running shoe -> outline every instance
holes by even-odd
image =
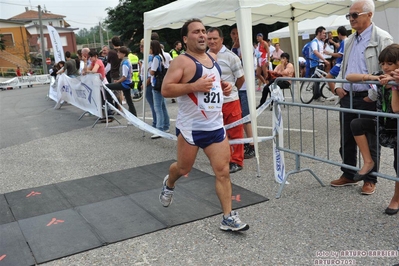
[[[173,197],[174,189],[172,189],[168,188],[166,184],[169,177],[169,175],[166,175],[166,177],[164,179],[161,193],[160,194],[159,199],[161,203],[164,207],[168,207],[172,202]]]
[[[241,222],[241,220],[240,220],[237,212],[232,210],[230,214],[226,219],[223,214],[223,219],[220,225],[220,229],[224,231],[245,231],[249,229],[249,225],[246,224]]]

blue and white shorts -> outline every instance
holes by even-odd
[[[181,133],[183,137],[190,145],[197,146],[203,149],[210,145],[214,143],[218,143],[222,142],[225,138],[226,136],[226,132],[224,127],[221,128],[213,131],[197,131],[181,130],[177,128],[176,129],[176,136],[180,135]]]

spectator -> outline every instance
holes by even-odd
[[[152,90],[153,98],[154,108],[156,115],[157,120],[156,124],[156,128],[162,131],[169,132],[170,122],[170,118],[166,106],[166,102],[160,91],[154,89]],[[161,69],[162,64],[165,68],[164,64],[165,60],[159,41],[153,40],[151,43],[151,50],[153,54],[153,59],[150,70],[150,74],[152,75],[151,82],[151,87],[154,88],[155,84],[155,76],[156,71]],[[156,134],[151,136],[151,139],[156,139],[161,137]]]
[[[182,43],[180,41],[176,41],[174,44],[174,48],[169,52],[173,60],[175,58],[183,52],[182,47]]]
[[[75,60],[71,59],[71,54],[68,50],[66,53],[65,51],[66,65],[66,73],[68,77],[74,78],[78,75],[78,71],[76,67],[76,63]]]
[[[247,92],[246,83],[244,82],[239,90],[238,90],[241,107],[242,113],[242,117],[249,115],[249,106],[247,96]],[[230,36],[233,42],[232,48],[232,52],[235,53],[241,60],[241,51],[240,46],[239,37],[236,25],[232,25],[230,32]],[[249,159],[255,157],[255,153],[254,142],[244,144],[244,159]],[[243,124],[245,134],[247,138],[252,138],[253,136],[252,130],[251,121],[250,121]]]
[[[284,52],[281,48],[280,50],[280,44],[278,43],[275,44],[275,49],[271,54],[271,61],[272,59],[273,69],[277,68],[275,67],[280,64],[281,54],[285,53]]]
[[[287,53],[283,53],[280,58],[281,63],[278,65],[274,71],[270,70],[268,76],[272,77],[269,82],[269,84],[265,86],[262,93],[262,97],[260,101],[260,103],[257,108],[258,108],[266,102],[267,97],[271,94],[270,87],[274,82],[277,77],[293,77],[294,75],[294,69],[293,64],[289,62],[290,58],[289,54]],[[285,89],[290,87],[291,83],[291,81],[282,80],[277,82],[277,84],[280,88],[281,89]],[[269,109],[272,110],[272,108]]]
[[[372,18],[375,12],[375,8],[373,0],[355,0],[350,7],[347,17],[356,33],[349,36],[345,43],[344,53],[340,72],[337,78],[341,79],[352,73],[368,74],[380,71],[378,56],[382,50],[393,42],[392,36],[388,33],[379,28],[372,23]],[[370,103],[363,100],[368,94],[369,85],[365,84],[348,84],[337,83],[335,91],[340,98],[340,104],[343,109],[350,108],[364,110],[375,111],[376,107],[375,103]],[[340,153],[344,164],[352,166],[356,166],[357,160],[357,146],[350,125],[352,120],[358,118],[359,115],[355,113],[348,113],[343,111],[339,117],[340,121],[341,140],[340,145]],[[352,185],[357,185],[358,182],[353,180],[355,171],[344,167],[340,167],[343,173],[338,179],[331,182],[331,186],[338,187]],[[374,194],[377,181],[376,177],[368,175],[365,180],[360,194],[369,195]],[[377,147],[377,141],[376,136],[369,135],[368,137],[370,152],[374,162],[379,156],[379,147]],[[378,165],[375,165],[374,171],[378,171]],[[367,116],[360,115],[361,118]],[[376,45],[370,45],[371,43]]]
[[[312,76],[317,68],[324,70],[324,68],[330,64],[324,57],[324,44],[323,40],[325,39],[326,33],[326,29],[322,26],[321,26],[316,29],[315,33],[315,37],[312,41],[311,43],[310,56],[310,76]],[[321,100],[320,98],[321,94],[320,89],[319,82],[315,82],[314,85],[313,98],[316,100]]]
[[[325,53],[330,55],[336,58],[336,63],[334,66],[327,75],[326,78],[330,79],[332,78],[336,78],[338,75],[340,71],[341,67],[342,58],[344,51],[344,45],[345,41],[347,38],[347,31],[345,27],[344,26],[340,26],[337,30],[338,33],[338,37],[340,41],[339,47],[336,53],[331,53],[327,51],[324,51]],[[335,83],[333,82],[329,82],[328,84],[331,91],[335,94]]]
[[[144,77],[144,64],[141,65],[141,69],[140,74],[141,83],[146,83],[146,87],[145,96],[148,103],[149,103],[152,115],[152,125],[155,129],[156,128],[157,120],[156,114],[154,106],[154,101],[153,90],[151,84],[151,77],[150,70],[152,63],[153,59],[153,55],[151,47],[150,48],[150,52],[148,62],[149,69],[148,67],[147,72],[147,77]],[[140,52],[144,52],[144,40],[143,38],[140,42]]]
[[[119,59],[121,60],[119,79],[114,82],[107,85],[110,90],[118,90],[122,91],[125,97],[127,103],[129,107],[129,112],[136,116],[137,116],[136,110],[133,103],[131,96],[131,90],[130,86],[132,78],[132,67],[127,57],[129,52],[127,48],[122,45],[118,50],[117,54]],[[107,92],[107,98],[108,102],[112,103],[112,98]]]
[[[232,90],[229,96],[224,96],[222,109],[224,126],[236,122],[242,118],[241,106],[239,98],[238,91],[242,86],[245,81],[243,69],[239,57],[229,50],[223,45],[223,38],[222,31],[218,28],[212,28],[212,27],[207,30],[207,42],[209,49],[209,51],[217,55],[217,61],[221,69],[221,79],[232,84]],[[243,169],[244,162],[244,144],[234,144],[230,146],[230,173],[234,173]],[[243,125],[241,124],[226,130],[227,136],[230,139],[243,139]]]

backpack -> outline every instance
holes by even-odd
[[[309,59],[310,54],[310,50],[311,42],[313,41],[311,41],[307,43],[303,46],[302,50],[302,54],[303,56],[306,60]]]
[[[161,59],[159,55],[158,54],[160,64],[159,65],[154,75],[155,81],[154,90],[159,91],[160,93],[162,86],[163,80],[166,74],[166,70],[167,70],[163,65],[162,59]]]

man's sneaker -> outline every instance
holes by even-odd
[[[359,183],[355,181],[347,178],[342,175],[339,179],[331,181],[330,184],[331,186],[336,187],[349,186],[353,186],[358,184]]]
[[[234,173],[243,169],[243,167],[235,163],[230,163],[230,167],[229,171],[230,173]]]
[[[161,193],[160,194],[159,199],[161,203],[164,207],[168,207],[172,202],[173,197],[174,189],[172,189],[168,188],[166,184],[169,177],[169,175],[166,175],[166,177],[164,179]]]
[[[255,157],[255,152],[254,147],[253,145],[249,145],[247,149],[245,150],[244,155],[244,159],[249,159]]]
[[[220,229],[226,231],[244,231],[249,229],[249,225],[246,224],[241,222],[241,220],[240,220],[237,212],[235,211],[231,211],[230,215],[226,218],[222,214],[223,219],[221,223],[220,224]]]
[[[361,191],[361,194],[366,195],[370,195],[374,193],[376,188],[376,185],[374,183],[370,182],[364,182],[364,184]]]
[[[157,139],[162,137],[156,134],[155,134],[151,136],[151,139]]]

